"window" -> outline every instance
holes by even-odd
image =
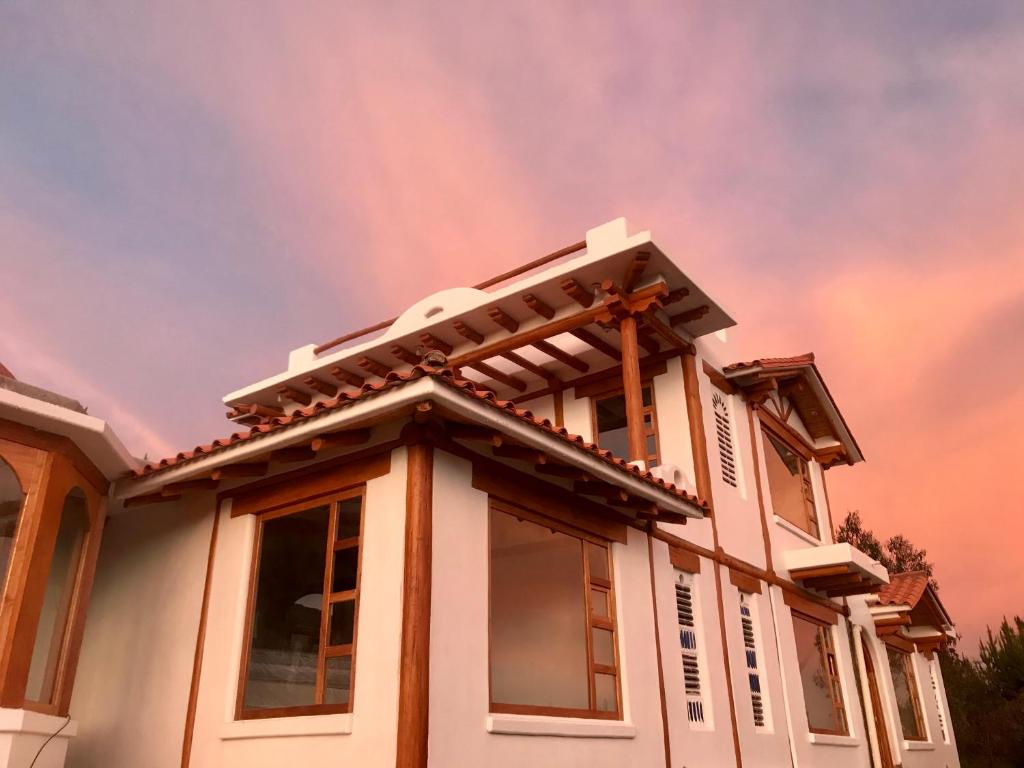
[[[809,727],[810,732],[844,735],[848,733],[837,660],[833,643],[832,627],[793,613],[793,623],[797,654]]]
[[[763,429],[765,459],[773,510],[776,515],[792,523],[816,538],[820,538],[820,535],[808,464],[804,459],[788,447],[784,441],[766,429]]]
[[[914,670],[912,655],[891,646],[887,646],[889,664],[904,738],[911,741],[924,741],[926,737]]]
[[[688,721],[693,725],[705,724],[705,709],[701,670],[699,641],[697,627],[696,585],[692,574],[676,570],[676,582],[675,586],[677,614]]]
[[[945,709],[943,703],[941,690],[938,683],[939,667],[939,662],[937,657],[933,657],[929,664],[930,680],[936,707],[941,736],[943,743],[949,744],[949,735],[947,730]]]
[[[746,666],[751,697],[753,721],[756,728],[767,728],[766,710],[759,665],[759,652],[756,631],[756,616],[752,596],[741,592],[740,597],[740,609]]]
[[[616,393],[599,397],[593,399],[594,417],[594,432],[598,445],[619,457],[629,457],[629,452],[624,392],[620,391]],[[648,381],[642,388],[642,411],[645,439],[645,455],[648,468],[660,464],[655,405],[652,386]]]
[[[359,572],[364,494],[358,489],[268,513],[258,521],[253,595],[251,600],[243,678],[238,705],[239,718],[264,717],[347,711],[351,709],[353,668],[359,595]]]
[[[0,594],[5,583],[11,557],[14,541],[21,515],[24,497],[24,493],[17,476],[7,462],[0,458]]]
[[[492,500],[490,516],[490,690],[492,712],[557,715],[614,719],[619,718],[618,675],[610,553],[606,543],[583,533],[576,533],[515,508]]]
[[[721,471],[721,475],[724,482],[737,488],[737,474],[730,417],[726,400],[721,393],[716,391],[712,399],[715,421]]]

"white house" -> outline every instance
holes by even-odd
[[[286,370],[226,396],[236,433],[145,466],[128,455],[109,427],[73,401],[0,375],[0,553],[6,576],[0,618],[0,766],[27,768],[338,766],[382,767],[747,766],[958,766],[935,650],[953,636],[951,622],[922,574],[889,576],[881,565],[834,537],[825,474],[864,460],[811,355],[736,362],[725,337],[734,320],[643,233],[630,234],[621,218],[588,232],[585,241],[474,288],[448,289],[420,301],[391,322],[290,353]]]

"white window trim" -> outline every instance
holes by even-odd
[[[773,513],[773,519],[776,524],[806,542],[816,546],[821,546],[826,543],[810,534],[789,521]]]
[[[861,740],[853,736],[843,736],[831,734],[825,734],[808,732],[808,740],[811,744],[844,747],[856,747],[861,745]]]
[[[220,735],[221,740],[235,740],[332,735],[346,735],[352,732],[352,713],[298,716],[270,718],[258,718],[228,722],[223,724]]]
[[[635,738],[637,731],[636,727],[632,722],[578,718],[531,715],[522,715],[490,713],[486,720],[486,729],[489,733],[497,735],[554,736],[577,738],[629,739]]]

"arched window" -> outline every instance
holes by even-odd
[[[0,594],[5,585],[15,538],[23,507],[24,493],[18,478],[12,468],[0,457]]]
[[[32,654],[25,696],[26,700],[44,703],[51,702],[65,642],[71,605],[80,568],[81,556],[84,550],[89,521],[86,497],[79,488],[73,488],[65,497],[52,557]]]

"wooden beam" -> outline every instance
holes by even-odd
[[[535,466],[535,471],[542,474],[569,480],[585,482],[593,479],[590,475],[577,467],[559,464],[546,463]]]
[[[328,433],[320,435],[313,439],[310,448],[317,453],[321,451],[364,444],[370,439],[371,432],[370,428],[365,428]]]
[[[476,344],[482,343],[485,337],[478,331],[462,321],[454,321],[453,327],[456,332],[464,338]]]
[[[440,351],[446,355],[450,355],[454,348],[452,344],[429,333],[421,333],[420,340],[422,344],[430,349],[435,349]]]
[[[548,320],[554,317],[555,311],[552,307],[531,293],[526,293],[522,298],[525,304],[536,313]]]
[[[267,473],[268,467],[268,462],[254,462],[250,463],[240,463],[223,466],[213,470],[211,473],[211,478],[217,480],[236,478],[261,477]]]
[[[851,572],[849,564],[815,567],[794,569],[790,570],[790,577],[795,580],[805,580],[831,576],[844,575]]]
[[[312,397],[310,394],[294,388],[288,385],[282,385],[276,389],[278,396],[282,399],[294,401],[302,405],[307,406],[311,403]]]
[[[519,322],[513,318],[500,308],[495,307],[488,310],[488,317],[495,323],[511,333],[517,332],[519,328]]]
[[[650,253],[646,251],[639,251],[634,256],[624,275],[622,282],[623,290],[627,293],[632,292],[637,282],[642,275],[646,268],[650,257]]]
[[[663,306],[666,306],[677,302],[685,298],[690,295],[690,291],[688,288],[682,287],[669,292],[661,302]]]
[[[682,357],[684,380],[684,394],[686,403],[691,445],[693,449],[694,479],[698,497],[709,505],[709,514],[713,507],[712,489],[706,437],[695,355],[685,354]]]
[[[504,444],[492,448],[492,454],[497,457],[504,458],[541,465],[545,465],[547,460],[543,452],[523,446]]]
[[[410,365],[416,365],[421,361],[421,357],[418,355],[399,344],[392,344],[389,350],[392,356]]]
[[[199,490],[209,490],[217,488],[219,484],[218,479],[208,478],[197,478],[168,484],[162,488],[161,493],[165,495],[180,493],[184,491]]]
[[[566,278],[561,281],[560,287],[566,294],[584,308],[590,308],[594,301],[594,295],[583,286],[574,278]]]
[[[547,355],[583,373],[587,372],[590,366],[575,356],[564,351],[547,341],[541,340],[537,340],[532,346]]]
[[[655,315],[653,311],[648,311],[644,316],[644,322],[656,333],[672,346],[678,349],[686,351],[692,354],[695,352],[693,345],[689,342],[681,337],[669,326],[664,323]]]
[[[474,424],[466,424],[458,422],[446,422],[446,429],[447,433],[452,439],[460,440],[481,441],[490,443],[496,447],[502,445],[504,441],[502,435],[489,427],[485,427]]]
[[[158,492],[156,493],[144,494],[128,498],[124,500],[123,505],[126,509],[131,508],[175,501],[181,498],[180,494],[165,494]]]
[[[636,332],[639,345],[642,346],[649,355],[657,354],[660,350],[660,344],[654,336],[654,332],[650,327],[646,326],[638,326]]]
[[[625,501],[629,499],[629,494],[621,488],[606,482],[597,480],[590,480],[586,481],[575,481],[573,485],[574,492],[578,494],[593,496],[597,496],[611,500],[619,499],[617,500]]]
[[[671,326],[689,323],[702,318],[710,312],[710,307],[707,305],[700,306],[669,317],[669,322]]]
[[[646,461],[647,457],[645,430],[643,418],[642,384],[640,374],[636,316],[630,315],[622,319],[620,326],[622,349],[623,387],[627,427],[629,461]]]
[[[503,372],[481,361],[475,361],[466,365],[490,378],[516,390],[521,392],[526,390],[527,384],[522,380],[512,375]]]
[[[308,387],[328,397],[333,397],[337,395],[338,387],[324,380],[313,376],[310,376],[303,379],[303,384]]]
[[[357,365],[370,373],[379,377],[384,378],[392,372],[392,368],[366,356],[360,356],[357,361]]]
[[[293,446],[279,449],[272,451],[270,455],[270,460],[285,463],[290,463],[310,460],[316,458],[316,453],[310,446]]]
[[[595,334],[583,328],[581,328],[570,331],[573,336],[589,345],[617,362],[621,360],[621,352],[613,346]]]
[[[349,371],[339,366],[334,366],[329,371],[330,375],[336,379],[350,386],[357,388],[362,387],[365,381],[363,377]]]
[[[532,362],[519,354],[512,352],[507,352],[500,355],[503,358],[515,364],[541,378],[550,384],[556,382],[560,382],[557,376],[541,366]]]
[[[234,406],[236,417],[246,414],[259,418],[272,418],[284,415],[284,412],[282,408],[274,406],[269,406],[257,403],[241,404]]]

